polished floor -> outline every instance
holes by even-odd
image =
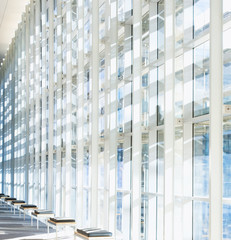
[[[47,231],[47,227],[44,223],[40,222],[39,223],[39,229],[37,229],[37,222],[34,218],[33,223],[32,227],[31,225],[31,217],[27,215],[25,215],[25,221],[22,213],[20,217],[20,215],[18,210],[15,211],[15,215],[14,212],[6,205],[2,205],[0,202],[0,240],[10,239],[13,240],[27,240],[31,239],[35,240],[50,239],[56,239],[56,234],[55,230],[50,228],[50,232],[48,235]],[[59,229],[57,233],[57,239],[74,239],[73,232],[74,231],[69,229],[65,230]]]

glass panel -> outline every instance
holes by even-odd
[[[157,208],[157,216],[156,223],[157,221],[156,228],[156,232],[157,234],[156,239],[159,240],[163,240],[163,224],[164,220],[163,211],[163,197],[157,197],[157,204],[156,202]]]
[[[229,0],[223,0],[223,10],[224,16],[225,18],[230,16],[231,14],[231,1]]]
[[[149,144],[147,143],[143,143],[142,146],[142,158],[141,175],[141,191],[144,192],[148,192],[149,190]],[[143,138],[147,141],[148,141],[148,134],[142,134]],[[144,136],[145,135],[147,136]]]
[[[141,240],[145,240],[148,239],[148,201],[149,203],[148,199],[148,196],[144,195],[142,195],[141,202]]]
[[[183,99],[184,95],[183,88],[184,84],[183,79],[184,79],[183,72],[183,55],[182,55],[175,59],[175,117],[178,118],[182,118],[183,116]]]
[[[227,198],[231,198],[231,127],[230,122],[231,124],[231,120],[230,118],[226,118],[228,119],[225,119],[223,129],[223,197]]]
[[[148,126],[148,122],[149,116],[148,111],[149,113],[149,97],[148,92],[149,94],[148,87],[148,74],[146,74],[142,76],[142,125],[144,126]]]
[[[207,197],[208,197],[209,193],[209,128],[208,123],[204,122],[198,124],[194,124],[194,149],[193,170],[194,192],[194,196]]]
[[[183,0],[175,0],[176,13],[175,14],[175,25],[176,23],[175,30],[175,39],[176,43],[175,44],[176,48],[181,47],[183,43],[184,23],[183,25],[184,21],[183,6]]]
[[[231,205],[224,204],[223,207],[223,240],[230,240],[231,238]]]
[[[229,29],[223,33],[223,51],[224,55],[223,59],[224,63],[223,68],[223,103],[229,105],[231,105],[231,73],[230,75],[231,69],[231,43],[230,39],[231,35],[231,29]]]
[[[158,66],[157,73],[157,106],[157,124],[159,125],[163,125],[164,123],[164,65],[163,65],[159,67]]]
[[[175,150],[174,169],[174,194],[179,196],[183,194],[183,127],[176,127],[175,130]]]
[[[194,37],[196,37],[200,34],[204,32],[209,27],[210,13],[210,0],[194,0]]]
[[[199,46],[194,49],[194,116],[197,116],[210,113],[209,112],[209,42],[207,42]]]
[[[162,130],[157,132],[157,143],[158,141],[157,150],[157,192],[159,193],[163,193],[163,185],[164,167],[164,133]]]
[[[205,202],[195,201],[193,203],[193,240],[208,240],[209,238],[209,203]]]
[[[164,0],[160,0],[157,5],[157,31],[157,46],[158,50],[157,54],[158,58],[160,58],[164,56]]]

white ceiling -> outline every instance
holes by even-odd
[[[28,2],[29,4],[29,0],[0,0],[0,64],[1,62],[4,57],[10,43],[15,34],[15,32],[18,27],[18,23],[21,22],[22,13],[25,12],[25,7]]]

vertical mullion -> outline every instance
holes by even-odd
[[[133,0],[133,84],[132,89],[133,95],[132,104],[133,102],[132,109],[132,168],[132,205],[131,203],[132,210],[132,214],[131,225],[132,229],[131,234],[131,238],[134,240],[138,240],[142,237],[140,235],[141,223],[141,169],[142,147],[141,122],[142,122],[141,116],[142,106],[141,108],[142,96],[141,90],[142,82],[141,78],[142,54],[141,50],[142,42],[142,2],[139,0]]]
[[[62,215],[62,207],[61,202],[62,190],[61,161],[61,157],[62,151],[61,147],[62,127],[62,14],[61,1],[57,1],[57,49],[56,53],[57,63],[57,89],[56,87],[57,95],[57,142],[56,163],[56,197],[55,195],[56,203],[56,207],[55,211],[57,215]]]
[[[78,170],[78,176],[77,182],[78,186],[77,203],[77,216],[79,216],[79,226],[83,228],[83,172],[83,168],[84,150],[83,152],[84,144],[83,138],[84,124],[84,113],[83,109],[84,103],[84,8],[83,4],[84,2],[83,0],[79,0],[78,3],[78,12],[79,10],[78,19],[78,73],[78,159],[78,164],[77,162]]]
[[[110,96],[109,125],[109,129],[110,133],[109,138],[109,173],[110,177],[109,194],[109,228],[112,233],[116,238],[116,169],[117,163],[116,165],[117,159],[117,129],[116,125],[117,113],[117,59],[118,55],[117,54],[118,32],[118,25],[117,20],[118,22],[117,10],[118,4],[116,0],[111,0],[110,5],[111,9],[110,10],[110,38],[111,42],[110,51],[110,91]]]
[[[174,210],[174,197],[173,199],[174,191],[173,193],[174,185],[174,122],[175,118],[174,113],[174,67],[175,53],[174,22],[175,10],[174,5],[174,0],[168,1],[168,4],[165,0],[165,62],[165,108],[164,106],[165,111],[164,116],[165,116],[164,125],[164,147],[165,151],[164,162],[164,239],[173,239],[173,224],[174,220],[173,216]]]
[[[49,33],[48,31],[49,37],[49,89],[49,118],[48,122],[49,126],[48,139],[48,170],[47,168],[48,174],[48,180],[47,199],[47,205],[48,209],[52,209],[54,197],[53,194],[54,193],[53,188],[54,170],[53,166],[54,138],[53,134],[54,124],[54,9],[54,1],[50,1],[48,2],[49,6]]]
[[[26,124],[26,138],[25,155],[26,153],[25,160],[25,165],[24,163],[25,169],[25,202],[28,202],[29,188],[29,183],[28,179],[29,171],[29,144],[30,146],[29,141],[30,141],[29,136],[29,128],[30,130],[29,123],[29,79],[29,70],[30,66],[29,53],[30,40],[29,19],[30,15],[29,8],[29,4],[26,8],[26,32],[25,47],[26,67],[26,74],[25,78],[26,90]]]
[[[98,201],[98,142],[99,136],[98,131],[98,127],[99,97],[98,91],[99,87],[99,0],[93,0],[92,3],[92,57],[91,61],[92,77],[91,75],[92,83],[92,140],[91,145],[92,149],[91,156],[91,175],[92,173],[91,182],[91,226],[97,226],[97,221],[98,215],[97,217]]]
[[[71,44],[72,38],[72,15],[71,13],[72,9],[71,0],[66,1],[66,52],[67,50],[66,59],[66,67],[67,71],[66,76],[66,99],[67,103],[66,108],[66,147],[65,176],[65,200],[64,202],[65,216],[71,216],[71,204],[72,182],[72,129],[72,64],[71,60],[72,52]]]
[[[40,1],[36,1],[35,4],[35,42],[36,40],[35,49],[35,80],[34,78],[35,86],[35,137],[35,156],[34,187],[35,187],[34,192],[34,203],[38,206],[40,202],[39,191],[40,184],[39,177],[40,168],[39,164],[40,160],[40,127]]]
[[[46,80],[46,1],[44,0],[42,2],[42,14],[41,18],[42,22],[41,44],[42,58],[42,64],[41,68],[42,80],[41,78],[42,84],[42,97],[41,95],[42,101],[42,110],[41,114],[42,122],[42,127],[40,143],[41,145],[41,171],[40,194],[41,198],[40,203],[41,208],[45,208],[45,199],[46,195],[45,191],[46,181],[46,103],[47,99]]]
[[[223,137],[223,114],[222,110],[223,100],[223,35],[223,14],[222,1],[211,0],[210,3],[210,140],[209,153],[210,159],[209,164],[210,188],[209,186],[210,198],[210,213],[209,236],[211,240],[222,239],[222,181]]]

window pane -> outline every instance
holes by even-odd
[[[208,0],[194,0],[194,37],[196,37],[200,34],[207,29],[208,29],[209,25],[210,14],[210,10],[209,5],[210,7],[210,1]]]
[[[208,240],[209,238],[209,203],[205,202],[194,201],[193,204],[193,240]]]
[[[207,197],[209,194],[209,128],[208,124],[204,123],[199,123],[201,124],[195,124],[194,127],[194,154],[193,169],[194,191],[194,196],[200,196]]]
[[[163,125],[164,123],[164,67],[163,65],[159,67],[158,68],[158,73],[157,80],[158,78],[157,85],[157,124],[159,125]]]
[[[228,205],[224,204],[223,207],[223,239],[226,240],[230,240],[231,238],[231,205]]]
[[[230,124],[231,120],[229,117],[227,120],[226,118],[223,128],[223,197],[227,198],[231,198],[231,132],[231,128]]]
[[[229,105],[231,104],[231,73],[230,75],[231,69],[231,40],[230,42],[231,34],[231,28],[223,33],[223,49],[224,55],[223,59],[224,63],[223,68],[223,103]]]
[[[194,49],[194,116],[197,116],[209,113],[209,42],[207,42],[199,46]]]

